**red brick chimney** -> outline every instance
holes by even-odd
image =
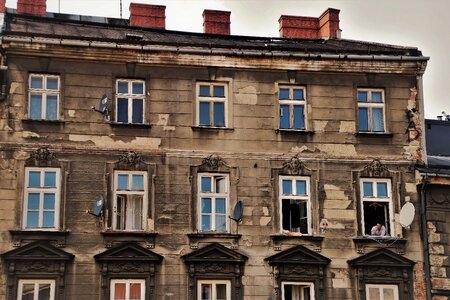
[[[230,16],[231,12],[229,11],[209,10],[205,9],[203,13],[203,33],[214,34],[230,35]]]
[[[292,16],[282,15],[279,19],[279,27],[280,37],[286,38],[309,39],[332,38],[340,38],[339,19],[339,10],[335,9],[329,8],[319,17]]]
[[[5,13],[6,9],[5,5],[6,1],[7,0],[0,0],[0,13]]]
[[[46,0],[18,0],[17,5],[17,13],[27,14],[31,14],[36,15],[45,16],[46,12]]]
[[[136,3],[131,3],[129,8],[130,12],[130,26],[149,27],[156,28],[165,29],[165,10],[166,6],[160,5],[155,5]]]

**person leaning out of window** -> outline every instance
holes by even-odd
[[[371,231],[371,235],[374,236],[386,236],[386,230],[385,226],[380,223],[377,223],[376,225],[372,227]]]

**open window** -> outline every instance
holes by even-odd
[[[315,299],[314,292],[314,284],[312,283],[294,282],[282,282],[282,300],[313,300]]]
[[[220,128],[224,127],[228,127],[228,87],[227,83],[209,82],[201,82],[197,83],[196,94],[196,126],[212,127],[216,127]]]
[[[216,231],[227,232],[229,227],[228,209],[229,203],[229,193],[230,187],[228,174],[206,173],[198,173],[198,182],[199,212],[198,229],[201,231]]]

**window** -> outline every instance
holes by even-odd
[[[60,77],[56,75],[31,74],[29,78],[29,118],[36,120],[58,120],[59,103],[60,85]]]
[[[198,290],[197,295],[198,293],[197,300],[231,300],[231,286],[230,281],[226,280],[198,280]]]
[[[114,171],[114,207],[113,228],[116,230],[144,230],[146,221],[147,211],[147,197],[148,193],[147,188],[147,172]]]
[[[309,177],[293,176],[280,176],[279,183],[280,188],[279,197],[281,204],[281,227],[282,232],[294,232],[304,234],[310,234],[310,198]]]
[[[17,300],[55,300],[55,280],[19,280]]]
[[[295,129],[302,130],[306,129],[305,114],[306,105],[305,94],[305,88],[301,87],[280,87],[278,95],[279,95],[280,114],[280,129]]]
[[[223,83],[198,83],[197,86],[197,126],[216,127],[227,127],[227,85]]]
[[[25,189],[24,200],[23,227],[26,229],[40,229],[44,228],[49,229],[57,229],[59,225],[60,181],[60,169],[56,168],[26,168]]]
[[[200,188],[198,195],[199,195],[199,207],[200,205],[199,213],[199,229],[202,231],[228,231],[228,220],[227,213],[228,209],[229,187],[229,179],[228,175],[222,174],[199,174],[198,179],[198,185]]]
[[[398,293],[398,286],[396,285],[390,285],[370,284],[366,284],[366,299],[369,300],[399,300]]]
[[[111,280],[111,285],[110,300],[145,300],[145,280],[143,279],[117,279]]]
[[[289,282],[282,282],[282,300],[313,300],[315,299],[314,294],[314,284],[312,283]]]
[[[360,132],[385,132],[385,118],[384,109],[385,103],[384,94],[384,90],[378,89],[357,89],[358,113],[358,124]]]
[[[362,213],[362,221],[363,231],[365,235],[372,235],[372,228],[378,224],[385,227],[384,234],[386,237],[393,233],[392,207],[391,190],[391,181],[388,179],[371,179],[363,178],[361,181],[361,195],[363,212]]]
[[[116,121],[119,123],[125,123],[140,124],[144,123],[145,108],[144,104],[145,96],[145,84],[143,80],[132,80],[120,79],[116,81]]]

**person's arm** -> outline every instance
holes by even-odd
[[[371,230],[371,235],[378,235],[377,228],[376,226],[373,226]]]
[[[385,226],[382,226],[380,230],[380,236],[385,236],[386,234],[386,230]]]

